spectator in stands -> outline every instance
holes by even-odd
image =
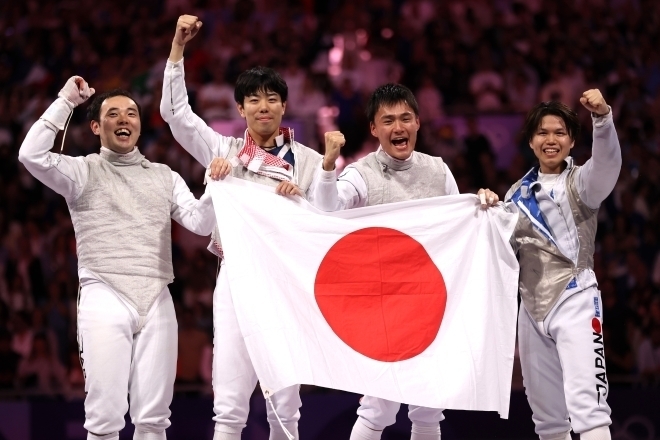
[[[215,1],[204,3],[204,28],[210,31],[192,41],[185,61],[190,102],[196,114],[203,114],[206,75],[217,66],[231,86],[238,73],[259,63],[287,64],[298,77],[313,75],[319,91],[329,99],[334,81],[338,90],[344,77],[351,79],[353,90],[361,87],[360,52],[382,41],[401,66],[401,82],[418,91],[430,75],[442,96],[445,115],[459,119],[476,111],[469,83],[484,55],[483,41],[504,84],[499,92],[500,112],[526,111],[532,91],[544,88],[544,99],[554,94],[568,101],[581,72],[587,89],[599,88],[613,98],[612,104],[623,151],[624,166],[615,193],[600,209],[596,259],[600,259],[603,273],[612,278],[618,305],[630,305],[632,321],[646,327],[651,320],[652,297],[660,293],[660,247],[645,238],[647,230],[660,231],[660,201],[655,190],[660,186],[660,55],[654,41],[660,40],[660,27],[653,25],[660,11],[660,1],[490,2],[486,0],[435,2],[428,0],[383,0],[366,2],[318,2],[304,11],[297,7],[245,2]],[[74,71],[96,84],[116,83],[128,71],[121,87],[134,89],[145,111],[142,142],[155,148],[169,166],[178,171],[198,196],[203,192],[201,166],[179,154],[158,111],[163,68],[162,45],[169,40],[172,15],[189,1],[172,0],[165,6],[154,0],[133,3],[116,15],[112,0],[80,0],[73,9],[68,2],[0,2],[0,235],[0,302],[5,306],[0,326],[21,328],[6,322],[18,309],[29,312],[49,299],[49,290],[38,288],[62,279],[69,312],[68,344],[75,347],[76,259],[73,231],[65,204],[48,189],[36,184],[16,159],[25,130]],[[450,152],[457,151],[450,166],[462,191],[473,183],[472,171],[462,156],[461,143],[443,121],[440,127],[423,123],[418,146],[446,144]],[[85,121],[74,113],[63,148],[73,155],[86,155],[94,141]],[[530,157],[522,150],[512,153],[513,158],[499,177],[497,187],[507,186],[530,168]],[[339,76],[328,75],[329,56],[338,35],[345,47]],[[340,117],[363,118],[361,99],[349,100]],[[316,91],[313,100],[305,90],[303,114],[311,116],[322,102]],[[48,326],[56,330],[59,345],[65,329],[48,307]],[[177,274],[172,293],[179,289],[179,304],[187,282]],[[215,262],[207,252],[204,273],[213,279]],[[300,118],[292,89],[287,114]],[[174,252],[174,267],[183,266],[188,254]],[[372,138],[364,133],[357,140],[356,151]],[[307,130],[295,137],[312,146]],[[334,124],[329,110],[324,112],[324,123]],[[126,29],[120,34],[108,36],[107,29]],[[267,32],[254,24],[266,21]],[[641,261],[647,271],[633,268]],[[589,138],[577,144],[591,145]]]
[[[509,109],[514,112],[525,113],[531,109],[536,102],[537,90],[534,85],[522,71],[517,71],[514,75],[511,84],[507,85],[505,93],[508,101]]]
[[[50,352],[62,362],[66,362],[66,355],[63,360],[59,356],[59,348],[57,335],[55,333],[47,324],[45,313],[42,308],[37,307],[33,311],[31,317],[32,329],[33,335],[41,335],[47,338]]]
[[[11,349],[11,342],[12,338],[10,332],[3,328],[0,331],[0,390],[14,389],[16,385],[17,373],[18,365],[21,359],[19,355]]]
[[[197,100],[201,115],[204,119],[212,121],[216,119],[223,119],[227,120],[239,118],[240,116],[236,110],[233,95],[233,87],[226,82],[226,73],[223,64],[216,61],[209,66],[209,81],[200,87],[197,94]]]
[[[417,90],[415,94],[420,108],[420,120],[425,123],[428,122],[432,123],[444,116],[443,99],[442,95],[430,76],[424,76],[421,82],[421,86]]]
[[[482,112],[495,112],[503,110],[502,100],[502,96],[504,85],[502,75],[494,69],[491,57],[487,55],[481,58],[477,62],[477,69],[470,79],[470,91],[473,97],[476,110]]]
[[[318,114],[320,110],[327,107],[327,98],[323,91],[318,87],[314,78],[311,74],[307,74],[300,90],[289,88],[289,93],[287,109],[288,115],[294,118],[302,121],[304,133],[301,133],[307,141],[307,146],[319,151],[319,140],[320,134],[317,126]]]
[[[84,398],[84,373],[82,369],[81,362],[77,348],[72,347],[69,352],[68,359],[68,366],[67,379],[69,383],[70,389],[73,391],[82,391],[82,395]]]
[[[656,384],[660,383],[660,325],[656,324],[647,332],[639,348],[637,362],[639,374],[644,382]]]
[[[32,351],[32,348],[34,333],[31,327],[30,316],[27,312],[22,311],[14,314],[11,323],[10,330],[12,333],[11,349],[23,358],[28,357]]]
[[[627,328],[632,318],[632,311],[624,304],[619,303],[617,298],[614,284],[610,279],[606,278],[600,284],[604,320],[603,325],[604,337],[607,341],[605,348],[605,356],[607,360],[607,369],[609,375],[624,375],[632,373],[635,361],[634,353],[631,347],[629,336],[630,336]]]
[[[491,144],[487,137],[479,131],[477,120],[473,115],[466,118],[467,126],[467,134],[463,140],[465,147],[465,157],[470,168],[470,174],[472,178],[472,188],[478,189],[493,186],[492,183],[496,183],[491,173],[494,169],[495,159]],[[487,182],[489,179],[493,182]]]
[[[66,394],[69,390],[66,370],[53,353],[49,345],[48,339],[45,335],[40,333],[35,335],[30,355],[26,358],[22,359],[18,367],[18,377],[22,382],[25,387],[34,389],[42,394],[51,395],[58,392]]]
[[[401,6],[401,14],[404,20],[410,24],[416,32],[421,33],[429,22],[434,18],[435,10],[435,3],[429,0],[405,0]]]
[[[337,117],[337,124],[340,132],[345,133],[346,139],[346,145],[342,151],[344,155],[349,157],[359,150],[365,137],[364,123],[363,108],[363,97],[354,87],[349,79],[345,78],[338,88],[332,93],[331,98],[333,104],[339,109],[339,113]]]
[[[48,327],[54,334],[57,348],[56,353],[60,361],[64,363],[68,362],[68,358],[70,341],[69,340],[71,327],[70,324],[70,313],[68,305],[63,297],[66,291],[66,285],[63,283],[53,283],[48,286],[48,299],[44,306],[43,311],[45,314]]]
[[[177,362],[177,371],[176,378],[179,383],[199,383],[201,379],[201,375],[202,367],[201,362],[203,349],[211,343],[208,335],[196,326],[193,312],[188,309],[184,309],[179,320],[179,334],[178,338],[179,344],[179,352]]]
[[[23,278],[17,275],[15,275],[9,279],[8,287],[5,291],[2,300],[6,303],[10,310],[30,312],[34,306],[34,298],[25,286]]]
[[[554,101],[553,100],[562,102],[572,106],[574,105],[574,92],[571,84],[568,83],[562,75],[561,69],[557,66],[553,66],[550,71],[550,81],[543,86],[540,91],[540,100],[543,101]],[[612,114],[618,114],[614,110]]]

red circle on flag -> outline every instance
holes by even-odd
[[[592,320],[592,327],[594,331],[595,332],[600,334],[602,329],[601,326],[601,324],[598,318],[594,317]]]
[[[327,253],[321,263],[315,281],[315,298],[324,317],[334,332],[352,349],[372,359],[389,362],[399,361],[411,358],[423,352],[435,339],[444,315],[447,296],[443,277],[422,245],[410,236],[394,229],[374,227],[362,229],[348,234],[335,243]]]

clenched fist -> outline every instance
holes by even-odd
[[[178,18],[173,44],[183,46],[194,37],[202,26],[202,22],[198,18],[197,16],[187,15],[183,15]]]
[[[95,93],[95,89],[89,87],[88,83],[80,76],[72,76],[65,84],[58,94],[58,97],[65,99],[75,107],[83,103]]]
[[[334,170],[336,161],[340,154],[340,150],[345,144],[345,136],[339,131],[325,132],[325,154],[323,160],[323,169],[326,171],[330,171]]]
[[[603,97],[601,93],[598,89],[592,89],[584,92],[580,99],[580,103],[588,110],[593,113],[599,116],[605,115],[609,112],[609,108]]]

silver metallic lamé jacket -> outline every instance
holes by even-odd
[[[534,320],[541,323],[571,282],[581,272],[588,269],[593,270],[594,263],[595,237],[597,226],[597,209],[591,209],[580,199],[576,186],[575,179],[579,166],[572,166],[566,178],[566,192],[577,229],[579,245],[577,264],[563,254],[556,245],[534,226],[529,217],[521,212],[511,242],[514,249],[519,255],[520,271],[519,288],[524,305]],[[510,202],[513,195],[522,185],[522,179],[513,185],[505,197],[505,202]]]

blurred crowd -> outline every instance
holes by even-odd
[[[616,188],[600,209],[595,267],[602,291],[607,369],[611,381],[646,386],[660,385],[660,53],[660,3],[653,0],[285,0],[277,2],[268,0],[30,0],[0,4],[0,397],[21,393],[81,395],[84,378],[78,359],[76,332],[77,271],[74,234],[65,201],[29,175],[17,159],[21,141],[71,75],[81,75],[98,91],[118,87],[132,90],[142,106],[142,135],[138,145],[150,160],[166,163],[182,175],[196,195],[203,193],[203,169],[173,139],[158,111],[164,68],[178,15],[187,13],[199,16],[204,23],[199,35],[188,44],[185,55],[186,81],[193,110],[208,121],[230,121],[239,118],[233,99],[233,82],[240,72],[257,64],[277,68],[289,85],[287,116],[299,122],[306,144],[322,152],[324,131],[338,128],[347,136],[344,158],[346,163],[377,147],[363,112],[367,95],[384,82],[400,82],[412,88],[420,104],[421,128],[418,149],[431,154],[443,153],[463,193],[489,186],[503,197],[506,190],[532,166],[534,157],[524,140],[515,139],[513,159],[504,167],[496,167],[496,152],[475,121],[483,114],[522,114],[540,100],[558,99],[575,107],[583,120],[583,133],[572,154],[582,164],[591,153],[591,119],[577,101],[585,89],[599,88],[612,108],[623,154],[623,166]],[[173,226],[175,282],[170,286],[179,319],[179,362],[176,369],[179,389],[209,383],[212,351],[212,294],[218,262],[205,248],[206,242]],[[97,151],[99,144],[84,118],[84,111],[76,110],[66,136],[64,154],[83,155]],[[451,116],[465,118],[468,134],[460,137],[440,122]],[[55,145],[59,152],[61,133]]]

